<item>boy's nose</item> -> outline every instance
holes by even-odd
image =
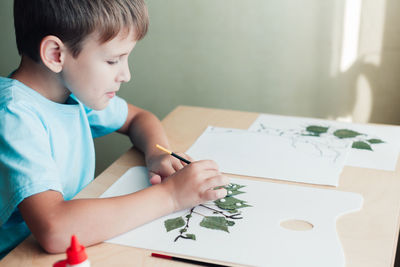
[[[128,62],[126,62],[120,72],[118,77],[118,81],[122,83],[123,82],[128,82],[131,78],[130,70],[129,67]]]

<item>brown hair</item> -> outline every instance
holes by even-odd
[[[117,36],[119,32],[125,28],[131,29],[135,30],[136,40],[142,39],[147,32],[149,23],[147,9],[143,0],[14,0],[14,22],[17,46],[20,55],[27,55],[38,63],[40,59],[39,52],[40,41],[46,36],[54,35],[61,39],[66,45],[74,57],[78,56],[82,48],[82,44],[86,37],[95,31],[99,33],[99,42],[103,43]]]

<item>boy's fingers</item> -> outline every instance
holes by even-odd
[[[178,159],[174,159],[173,161],[172,159],[172,167],[173,167],[175,171],[177,171],[183,168],[184,167],[183,163],[179,160]]]
[[[204,192],[203,196],[204,200],[208,201],[212,201],[223,198],[227,195],[227,190],[224,188],[220,188],[222,189],[213,190],[215,189],[210,189]]]
[[[153,185],[161,183],[161,179],[162,180],[160,176],[161,175],[156,174],[152,172],[149,172],[150,176],[150,183]]]
[[[177,171],[181,169],[188,164],[176,158],[173,158],[172,163],[173,168]],[[188,155],[183,153],[175,153],[185,159],[189,160],[191,162],[194,160]]]
[[[162,172],[158,173],[160,174],[154,173],[163,177],[166,177],[171,175],[175,173],[176,171],[175,167],[173,165],[173,160],[172,163],[169,161],[164,161],[161,166]]]
[[[198,165],[199,168],[211,170],[218,170],[219,168],[216,162],[212,160],[201,160],[199,161],[193,162],[193,163],[189,165]]]
[[[209,190],[215,190],[213,189],[220,186],[224,186],[226,185],[230,182],[228,177],[220,174],[208,179],[202,184],[201,189],[205,192]]]

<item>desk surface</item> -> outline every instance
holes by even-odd
[[[399,229],[400,199],[400,168],[398,163],[395,171],[393,172],[345,166],[340,178],[339,186],[337,190],[360,193],[364,198],[364,205],[361,211],[344,215],[337,220],[337,229],[345,254],[346,266],[351,267],[358,266],[362,267],[393,266]],[[186,151],[208,125],[247,129],[257,117],[257,113],[180,106],[171,112],[162,122],[174,151]],[[92,265],[96,267],[105,266],[187,266],[183,263],[173,262],[150,257],[150,251],[142,249],[122,246],[106,243],[102,243],[86,249]],[[81,198],[98,197],[132,166],[144,165],[142,154],[131,148],[100,175],[76,197]],[[0,262],[0,267],[13,266],[51,266],[56,261],[64,258],[65,254],[55,255],[46,254],[38,245],[31,235]],[[266,179],[272,182],[280,183],[295,184],[288,182]],[[323,188],[326,186],[301,185],[306,186]],[[265,179],[245,178],[265,181]]]

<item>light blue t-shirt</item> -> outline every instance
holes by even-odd
[[[126,102],[118,97],[112,98],[107,108],[101,111],[92,110],[86,107],[73,96],[69,97],[65,104],[54,103],[17,80],[0,77],[0,259],[11,249],[27,237],[30,233],[19,212],[17,207],[22,200],[35,194],[49,190],[61,192],[65,200],[70,200],[94,179],[95,159],[93,138],[105,135],[117,130],[125,123],[128,111]]]

